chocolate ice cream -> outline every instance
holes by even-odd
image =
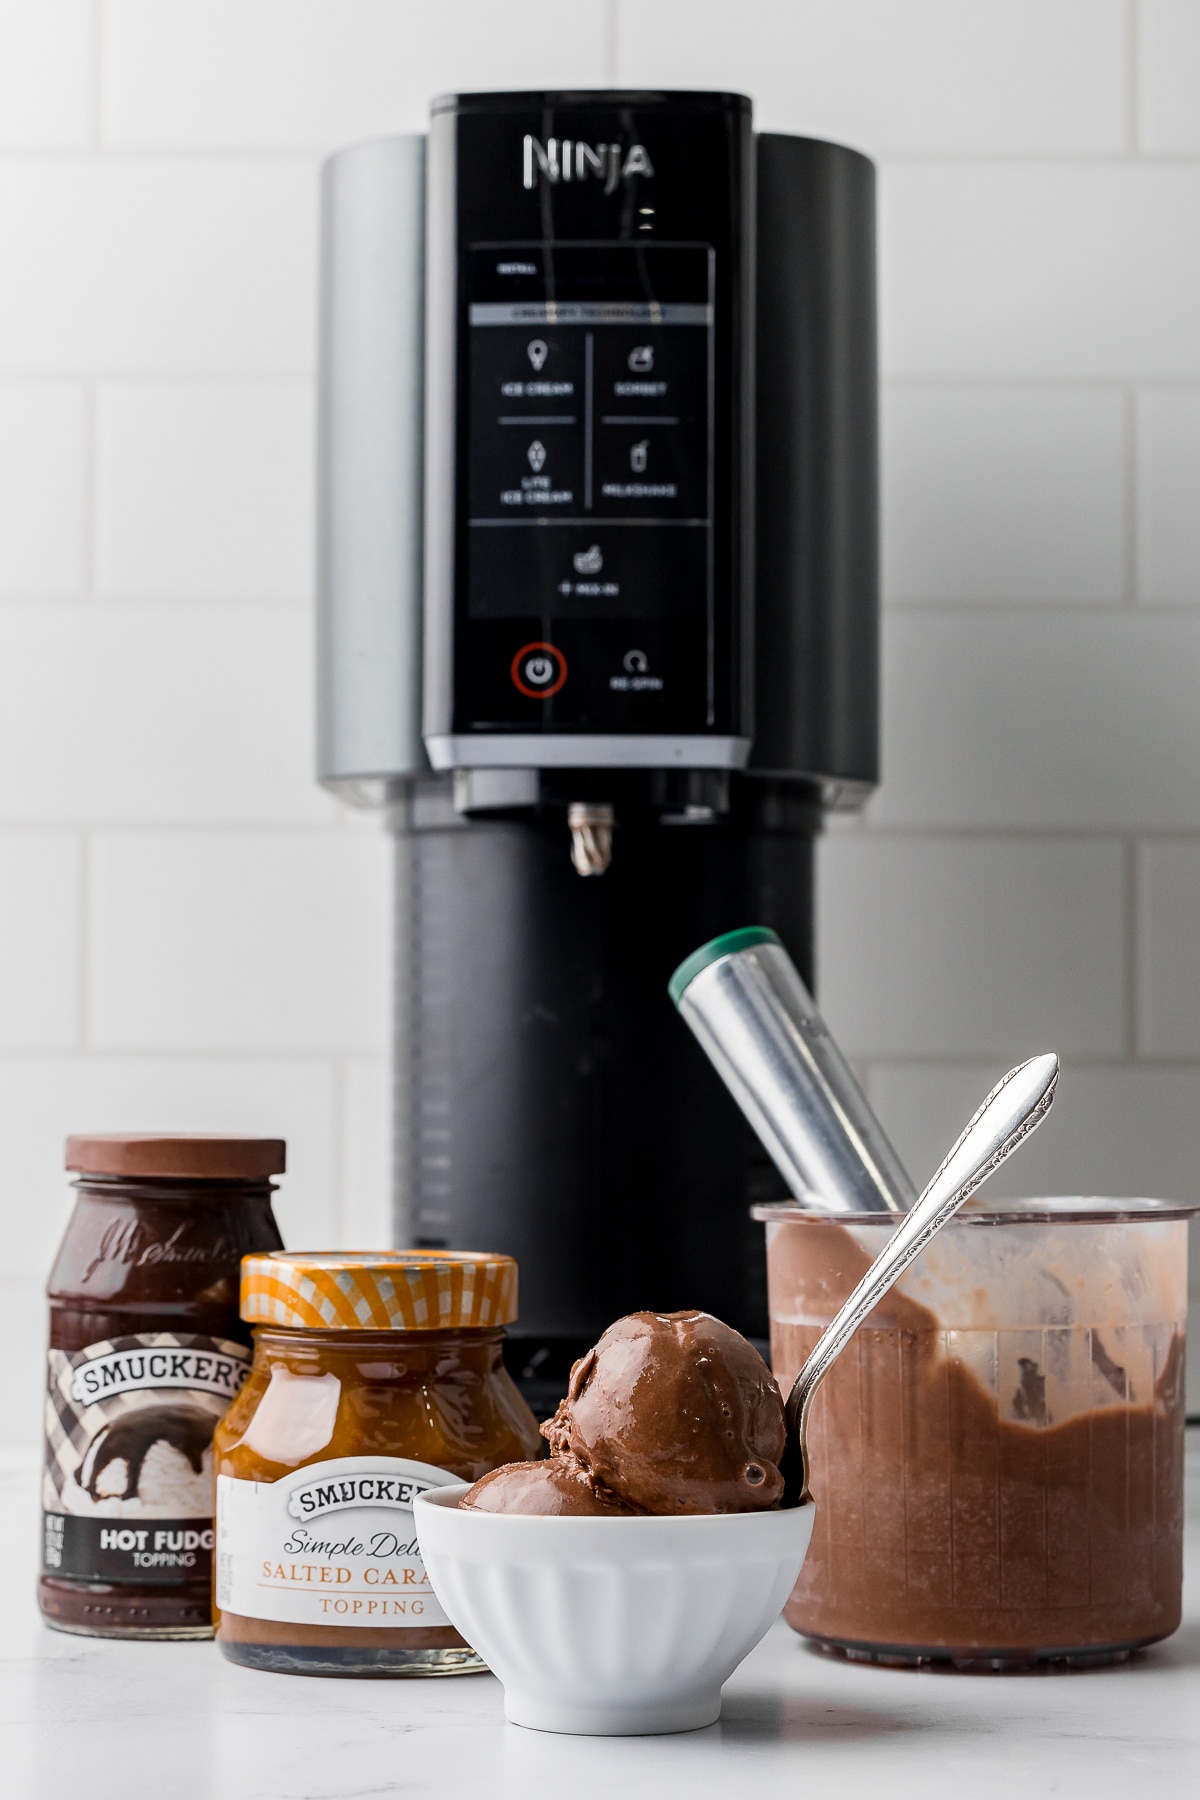
[[[599,1484],[580,1461],[567,1453],[542,1461],[505,1465],[480,1479],[460,1503],[461,1508],[476,1511],[565,1516],[629,1516],[643,1510],[627,1504]]]
[[[784,1485],[779,1466],[786,1436],[783,1400],[769,1369],[749,1343],[729,1327],[703,1312],[640,1313],[618,1320],[572,1369],[567,1396],[542,1430],[553,1452],[546,1463],[508,1466],[482,1479],[460,1502],[465,1508],[501,1512],[608,1515],[613,1513],[704,1514],[764,1510],[779,1505]]]

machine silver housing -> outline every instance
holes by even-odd
[[[335,155],[324,167],[322,202],[317,630],[317,777],[352,798],[381,799],[388,781],[428,772],[421,721],[423,576],[422,471],[424,452],[424,294],[425,137],[409,134],[360,144]]]

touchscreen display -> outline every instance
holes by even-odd
[[[548,244],[473,245],[467,253],[465,616],[478,634],[474,717],[523,717],[522,700],[562,695],[551,711],[560,722],[600,720],[618,696],[641,693],[640,715],[661,728],[682,709],[700,724],[709,716],[712,603],[714,252],[707,244]],[[503,621],[528,623],[517,635],[532,647],[527,667],[501,669],[490,641]],[[570,692],[566,688],[567,645],[576,646]],[[644,705],[652,693],[663,697],[650,713]]]
[[[706,615],[711,468],[711,253],[706,246],[550,246],[526,250],[477,248],[471,253],[469,406],[470,616],[500,618],[551,612],[560,617]]]

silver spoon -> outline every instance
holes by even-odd
[[[818,1340],[794,1382],[786,1403],[788,1443],[785,1455],[785,1506],[810,1499],[806,1434],[813,1397],[822,1380],[873,1307],[967,1199],[1044,1119],[1053,1100],[1059,1073],[1058,1057],[1048,1052],[1011,1069],[986,1098],[910,1211]]]

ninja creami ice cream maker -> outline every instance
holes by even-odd
[[[319,778],[334,790],[385,807],[395,842],[395,1228],[399,1244],[502,1250],[520,1259],[522,1299],[513,1370],[556,1398],[568,1363],[616,1315],[642,1307],[703,1307],[755,1337],[767,1329],[761,1232],[748,1209],[783,1196],[782,1181],[665,995],[669,975],[697,944],[746,923],[773,928],[811,983],[813,846],[825,809],[860,805],[877,779],[878,606],[873,166],[834,143],[752,131],[750,102],[734,93],[566,92],[464,94],[435,101],[428,135],[385,138],[340,152],[324,171],[320,464]]]

